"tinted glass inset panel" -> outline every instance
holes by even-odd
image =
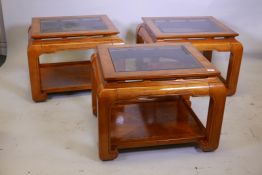
[[[154,19],[153,21],[154,23],[159,29],[162,33],[199,33],[206,32],[210,33],[219,32],[224,32],[223,28],[219,27],[216,23],[208,19],[175,19],[169,18],[171,19],[166,18],[164,19]]]
[[[82,31],[87,31],[102,30],[106,30],[107,28],[106,24],[103,22],[101,18],[97,17],[92,17],[94,18],[82,18],[62,19],[44,19],[40,20],[40,27],[41,33],[48,33],[63,32]]]
[[[187,51],[185,47],[181,46],[157,46],[155,47],[139,47],[117,48],[110,48],[109,51],[116,72],[125,72],[146,71],[168,70],[185,69],[202,68],[202,65]]]

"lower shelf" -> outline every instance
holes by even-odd
[[[205,137],[205,129],[204,127],[192,110],[185,101],[179,98],[179,100],[165,101],[159,101],[146,103],[128,104],[123,105],[123,104],[114,106],[112,110],[111,125],[111,137],[112,145],[120,149],[123,148],[142,147],[151,146],[171,144],[184,143],[196,142]]]
[[[86,90],[90,90],[91,88],[91,65],[90,61],[79,61],[77,62],[53,63],[41,64],[40,66],[40,70],[41,80],[42,90],[48,93],[62,92],[71,91]]]

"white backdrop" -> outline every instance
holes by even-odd
[[[261,175],[262,169],[262,90],[262,48],[262,0],[129,0],[1,0],[3,8],[8,44],[7,62],[0,68],[0,175],[34,174],[53,174],[57,175],[72,174],[108,174],[121,175],[127,172],[131,175],[136,174],[174,174],[174,170],[177,175],[187,174],[216,175]],[[74,94],[65,94],[54,97],[44,103],[34,103],[31,98],[30,84],[27,61],[27,30],[31,22],[31,17],[45,16],[90,15],[88,14],[107,14],[121,32],[121,36],[130,43],[134,42],[134,34],[137,24],[141,22],[141,16],[194,16],[208,15],[216,17],[240,34],[239,39],[243,44],[245,49],[245,54],[243,58],[237,94],[227,99],[220,146],[217,152],[202,154],[190,147],[183,148],[133,152],[120,154],[118,159],[110,162],[99,162],[97,144],[98,140],[97,125],[97,118],[92,116],[90,92],[86,92]],[[195,103],[199,106],[196,114],[203,113],[207,103]]]
[[[32,17],[39,16],[61,16],[99,14],[107,14],[121,32],[121,36],[128,42],[134,42],[134,34],[137,24],[141,22],[141,16],[200,16],[202,15],[213,16],[221,20],[234,30],[240,33],[240,37],[238,37],[244,45],[245,49],[245,53],[252,53],[252,56],[256,55],[260,55],[261,51],[262,37],[261,31],[262,31],[262,0],[251,0],[247,1],[241,0],[203,0],[199,1],[195,0],[161,0],[134,0],[130,1],[120,0],[59,0],[2,0],[5,25],[6,29],[9,51],[13,49],[23,49],[25,53],[27,41],[27,29],[30,24]]]

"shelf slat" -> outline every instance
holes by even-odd
[[[115,106],[112,111],[111,126],[111,131],[112,145],[116,145],[119,149],[124,148],[140,147],[161,145],[182,143],[195,142],[205,137],[205,129],[201,122],[197,118],[197,117],[192,110],[186,103],[184,100],[178,99],[180,100],[166,101],[160,101],[144,103],[130,104],[121,104]]]
[[[55,63],[51,63],[41,64],[40,67],[40,71],[42,86],[42,90],[48,93],[63,92],[67,91],[86,90],[90,90],[91,88],[91,65],[90,61],[79,61],[77,62],[73,62]]]

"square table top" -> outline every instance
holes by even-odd
[[[101,68],[103,76],[106,81],[121,81],[134,80],[157,79],[174,78],[197,77],[201,77],[218,76],[220,73],[200,52],[189,43],[154,43],[156,44],[130,45],[119,45],[115,46],[109,45],[99,45],[97,48],[98,56],[97,58]]]
[[[88,16],[73,16],[51,17],[36,17],[32,18],[32,27],[31,25],[32,32],[31,37],[37,39],[49,38],[68,37],[92,36],[97,35],[114,35],[119,33],[119,32],[108,17],[105,15],[90,15]]]
[[[218,20],[211,16],[203,16],[199,17],[143,17],[142,19],[147,27],[157,39],[180,38],[193,38],[214,37],[231,37],[238,36],[238,33],[235,32]]]

